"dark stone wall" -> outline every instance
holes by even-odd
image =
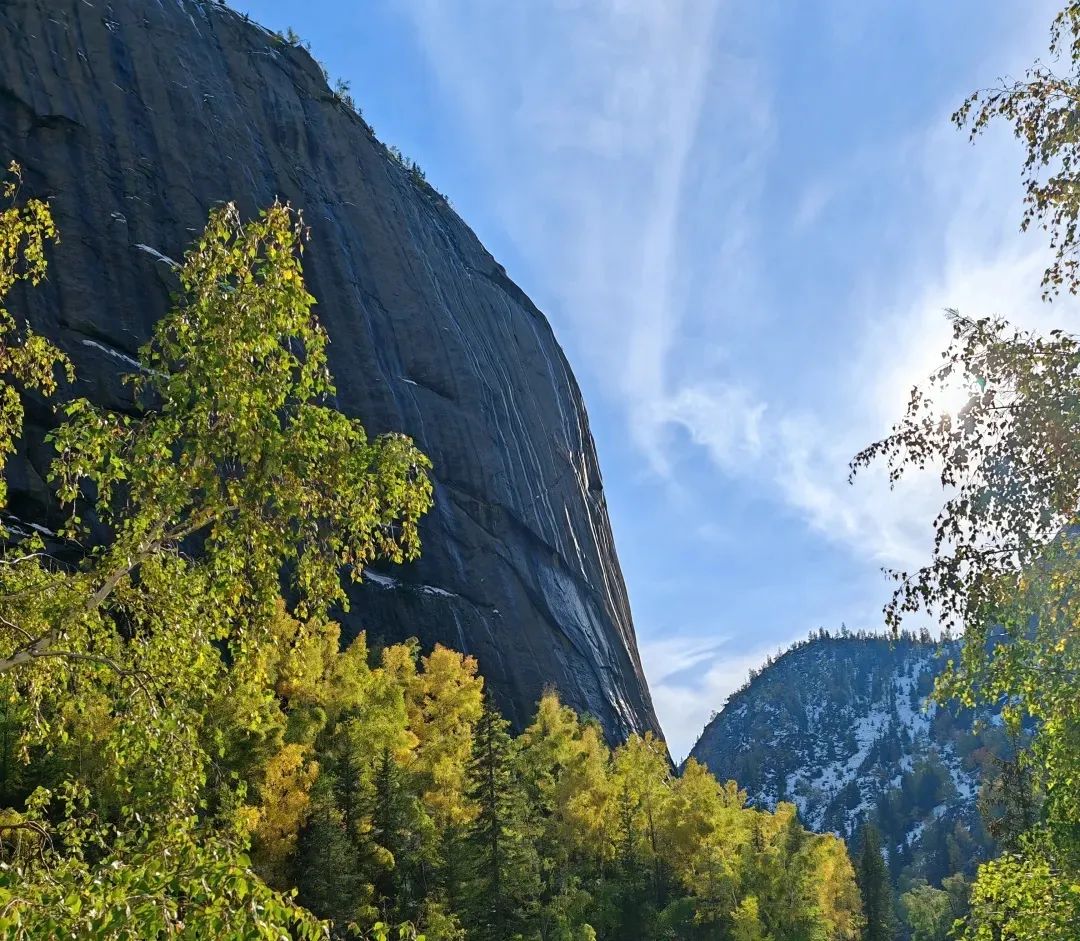
[[[506,713],[520,726],[545,686],[555,686],[570,704],[597,717],[612,738],[658,728],[639,661],[627,599],[610,531],[600,474],[580,392],[547,321],[444,201],[391,158],[363,121],[334,98],[315,60],[217,3],[186,0],[0,0],[0,160],[24,165],[27,195],[50,196],[63,241],[51,253],[48,283],[13,297],[12,306],[71,355],[79,376],[73,393],[119,408],[127,401],[119,378],[167,305],[173,275],[159,255],[179,258],[215,203],[233,199],[247,215],[279,197],[302,209],[313,236],[304,261],[309,285],[331,338],[330,357],[343,410],[362,419],[371,433],[400,429],[412,435],[434,462],[436,505],[423,527],[424,557],[409,566],[378,568],[356,594],[346,628],[389,641],[416,635],[426,647],[438,641],[475,654]],[[50,522],[56,513],[42,479],[50,456],[40,439],[53,419],[42,403],[33,404],[24,452],[11,468],[14,512],[27,521]]]

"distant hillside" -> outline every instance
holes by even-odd
[[[882,636],[820,633],[770,662],[734,695],[706,727],[691,754],[722,779],[733,778],[747,791],[752,804],[772,808],[780,801],[795,802],[806,825],[852,838],[864,819],[881,828],[893,875],[921,875],[933,882],[956,871],[971,871],[991,846],[976,809],[980,778],[994,756],[1009,752],[998,714],[934,706],[926,698],[957,643],[939,643],[906,635],[894,641]]]

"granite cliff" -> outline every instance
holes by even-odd
[[[423,559],[409,566],[376,568],[357,590],[346,627],[389,641],[416,635],[426,647],[438,641],[476,654],[502,708],[520,726],[545,686],[556,686],[570,704],[599,718],[611,738],[658,728],[638,657],[629,607],[609,525],[599,468],[580,391],[547,321],[440,196],[387,151],[360,117],[333,93],[312,55],[209,0],[4,0],[0,5],[0,159],[22,163],[28,193],[50,197],[63,240],[51,254],[49,281],[13,304],[72,357],[79,376],[73,393],[119,409],[130,404],[120,380],[175,287],[169,263],[201,229],[211,205],[233,199],[247,215],[279,197],[302,209],[312,232],[305,272],[331,339],[330,355],[342,410],[361,418],[372,433],[399,429],[411,434],[434,461],[436,506],[424,525]],[[11,470],[13,511],[26,522],[52,526],[57,510],[42,479],[50,457],[42,438],[55,417],[39,402],[31,406],[26,443]]]

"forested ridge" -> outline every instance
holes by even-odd
[[[690,755],[718,773],[727,773],[746,790],[752,805],[768,809],[785,800],[795,803],[805,824],[818,832],[836,832],[854,844],[864,823],[872,823],[880,833],[893,883],[904,888],[920,878],[934,885],[957,872],[971,878],[980,863],[994,854],[994,844],[979,810],[981,785],[997,778],[1001,764],[1013,759],[1019,745],[1006,730],[999,709],[985,703],[973,708],[933,700],[932,691],[949,658],[959,654],[960,642],[902,633],[894,637],[846,631],[819,631],[755,672],[749,684],[734,694],[702,734]]]

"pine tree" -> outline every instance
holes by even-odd
[[[397,765],[388,749],[384,749],[377,760],[370,803],[370,830],[365,840],[379,850],[368,855],[380,860],[379,870],[373,874],[378,903],[385,917],[396,922],[408,921],[420,911],[425,893],[422,876],[422,838],[427,832],[430,821],[420,812],[416,796],[409,791],[405,772]]]
[[[379,757],[374,776],[374,788],[371,804],[371,839],[383,849],[387,858],[384,870],[376,880],[376,889],[386,907],[392,910],[395,918],[402,907],[405,885],[402,877],[405,866],[406,846],[405,817],[398,770],[395,766],[388,749],[384,748]]]
[[[502,941],[513,936],[515,925],[522,921],[530,887],[530,868],[517,825],[517,815],[521,812],[520,789],[515,786],[511,738],[508,733],[508,723],[488,701],[475,729],[472,756],[468,771],[468,796],[475,804],[477,815],[466,833],[464,848],[472,875],[464,887],[462,902],[463,922],[471,927],[470,937],[482,941]]]
[[[861,836],[861,848],[856,869],[856,877],[862,898],[866,923],[863,936],[865,941],[893,941],[893,903],[888,871],[882,851],[879,831],[872,825],[865,824]]]
[[[312,812],[307,826],[301,835],[297,863],[297,886],[301,903],[321,917],[331,919],[340,933],[344,932],[348,924],[356,917],[361,899],[358,857],[354,845],[348,834],[344,814],[337,802],[334,775],[324,772],[314,786],[312,796]]]
[[[615,896],[617,901],[618,917],[617,938],[629,941],[645,922],[649,898],[647,887],[648,880],[638,847],[640,836],[636,822],[636,804],[625,782],[619,789],[616,806],[617,818]]]
[[[988,831],[1004,850],[1011,852],[1020,849],[1024,835],[1034,827],[1038,818],[1038,804],[1032,766],[1025,762],[1019,750],[1018,743],[1014,742],[1013,755],[1009,757],[990,756],[992,771],[986,777],[979,798],[979,807]]]

